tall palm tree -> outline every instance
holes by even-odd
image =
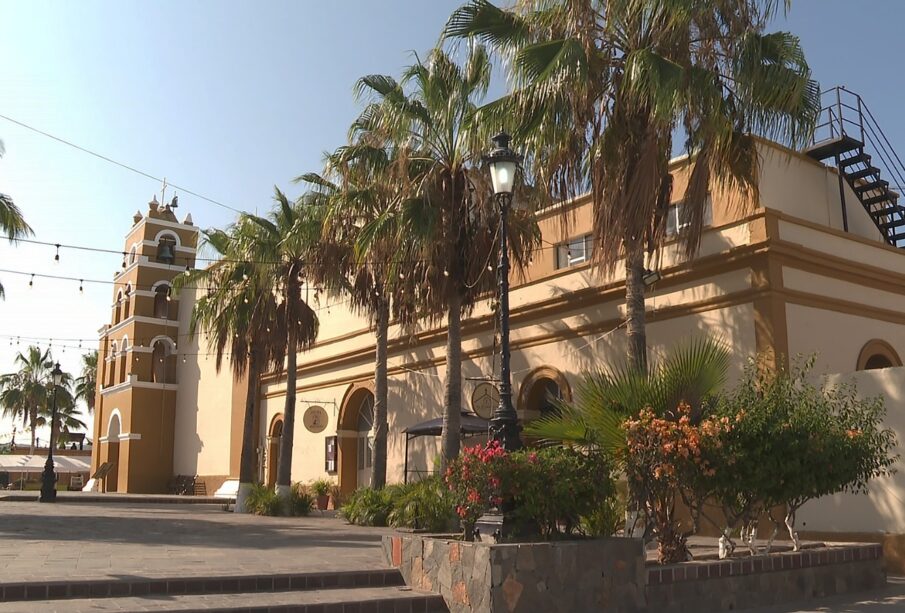
[[[95,401],[97,386],[97,375],[98,369],[97,365],[98,353],[96,349],[82,356],[82,361],[81,374],[75,381],[75,399],[84,401],[89,414],[93,413],[95,405]]]
[[[236,513],[247,513],[246,501],[256,479],[255,409],[260,376],[267,368],[282,365],[286,349],[279,339],[285,339],[285,318],[279,316],[280,308],[272,287],[261,287],[262,278],[257,262],[241,260],[244,249],[256,234],[257,226],[246,217],[225,230],[205,230],[204,244],[221,258],[204,269],[196,269],[174,280],[174,292],[189,287],[200,288],[193,309],[190,327],[192,338],[202,332],[215,351],[215,369],[221,371],[224,358],[228,358],[234,377],[240,379],[247,376],[248,383],[245,402],[238,492],[234,508]]]
[[[13,362],[19,367],[18,371],[1,376],[3,390],[0,394],[0,402],[3,406],[4,413],[21,416],[31,432],[30,453],[34,453],[35,445],[36,429],[39,425],[38,420],[40,411],[47,407],[52,387],[48,383],[53,365],[50,349],[42,351],[38,346],[29,346],[24,353],[19,351]]]
[[[297,353],[311,347],[316,340],[319,324],[317,314],[309,304],[311,287],[319,284],[330,263],[325,261],[328,256],[320,248],[323,243],[323,206],[307,206],[304,201],[291,202],[283,192],[275,188],[275,208],[265,217],[244,214],[240,222],[249,228],[238,253],[239,259],[255,262],[257,282],[261,288],[271,288],[281,306],[278,315],[284,335],[273,339],[275,346],[268,351],[274,355],[285,352],[287,381],[285,405],[283,415],[284,427],[279,450],[281,461],[278,466],[276,488],[282,498],[288,498],[291,488],[291,463],[294,435],[297,375]],[[277,371],[283,370],[281,361]]]
[[[375,334],[374,443],[371,488],[380,489],[386,484],[388,421],[388,405],[387,356],[391,308],[397,321],[410,324],[412,320],[412,302],[404,299],[404,284],[396,278],[407,279],[405,264],[394,257],[404,239],[398,230],[398,207],[407,190],[412,166],[399,148],[371,145],[364,141],[338,148],[326,158],[325,176],[309,172],[296,179],[312,185],[312,204],[325,206],[324,232],[335,253],[336,270],[332,276],[339,291],[350,296],[352,308],[369,318]]]
[[[5,234],[10,242],[15,242],[16,238],[20,238],[34,234],[31,228],[25,221],[19,209],[14,203],[11,197],[4,193],[0,193],[0,233]],[[5,149],[2,140],[0,140],[0,158],[5,153]],[[4,298],[5,294],[2,284],[0,284],[0,298]]]
[[[405,248],[398,251],[398,258],[412,265],[411,278],[419,288],[417,302],[434,322],[447,317],[446,370],[441,461],[445,463],[459,454],[462,398],[461,353],[461,319],[473,310],[477,300],[495,287],[494,275],[487,269],[497,248],[494,238],[498,218],[488,180],[479,167],[481,156],[488,146],[489,127],[475,123],[474,115],[490,84],[491,64],[483,46],[473,45],[461,67],[442,49],[433,49],[425,62],[418,58],[404,73],[400,83],[385,74],[362,77],[356,87],[357,94],[370,100],[352,131],[386,139],[389,144],[409,147],[411,158],[423,166],[411,192],[399,208],[399,231],[409,239]],[[513,223],[511,246],[516,270],[523,268],[539,238],[532,216],[524,215],[522,223]]]
[[[643,275],[645,250],[656,249],[664,234],[664,218],[672,194],[668,163],[675,137],[679,137],[690,157],[690,178],[682,200],[685,255],[696,253],[703,227],[706,198],[711,186],[740,195],[739,203],[757,202],[759,160],[754,133],[795,146],[808,141],[819,110],[819,93],[797,38],[786,32],[765,33],[765,26],[781,4],[778,0],[702,0],[694,2],[665,2],[661,0],[519,0],[511,10],[502,10],[487,0],[472,0],[452,14],[445,31],[447,38],[478,37],[502,56],[510,71],[511,93],[481,110],[486,121],[509,119],[517,139],[527,144],[532,160],[530,167],[537,183],[559,200],[590,189],[594,212],[595,263],[612,271],[622,256],[626,275],[628,354],[638,369],[647,368]]]

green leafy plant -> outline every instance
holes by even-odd
[[[584,452],[571,448],[551,447],[536,451],[530,450],[508,453],[494,441],[485,446],[466,448],[463,453],[446,471],[445,480],[451,493],[456,512],[462,522],[466,536],[471,535],[476,520],[492,507],[511,504],[517,532],[537,531],[545,538],[556,538],[574,533],[580,528],[581,518],[599,509],[616,490],[611,475],[611,463],[604,454],[597,452]]]
[[[795,528],[795,513],[809,500],[839,492],[866,493],[867,484],[873,478],[889,474],[898,457],[894,452],[896,441],[895,432],[883,426],[884,406],[881,398],[860,398],[853,385],[840,385],[826,388],[815,385],[808,376],[813,364],[812,358],[787,370],[771,373],[752,361],[736,389],[724,398],[719,410],[725,420],[732,420],[733,426],[724,437],[720,462],[731,464],[732,470],[715,479],[714,492],[727,518],[727,531],[739,524],[751,523],[761,513],[768,513],[777,530],[785,528],[797,549],[800,544]],[[774,515],[776,507],[786,508],[785,516],[781,518]]]
[[[296,483],[290,493],[288,504],[289,514],[293,516],[308,516],[315,507],[315,498],[309,488],[300,483]]]
[[[249,512],[259,515],[268,516],[275,516],[280,514],[281,510],[282,502],[276,492],[272,489],[262,484],[254,484],[246,500],[246,507]]]
[[[327,479],[322,478],[313,481],[310,485],[310,489],[313,494],[317,496],[329,496],[333,483]]]
[[[389,486],[379,490],[368,488],[360,488],[350,495],[340,510],[340,515],[350,523],[365,526],[386,526],[388,516],[392,510],[393,496],[399,489],[395,486]]]
[[[448,489],[439,477],[430,477],[422,480],[401,486],[392,500],[392,510],[389,514],[387,520],[390,526],[401,527],[423,530],[430,532],[441,532],[448,531],[454,522],[453,504]]]

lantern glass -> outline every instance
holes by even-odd
[[[490,163],[490,171],[495,194],[507,194],[512,193],[515,178],[516,162],[512,160],[500,160]]]

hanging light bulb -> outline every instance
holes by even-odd
[[[80,281],[79,292],[82,293],[84,292],[83,284],[83,280],[82,279],[78,280]]]
[[[401,280],[405,280],[403,279],[405,278],[403,273],[400,273],[399,275],[399,279]]]
[[[248,275],[245,273],[244,272],[242,276],[244,282],[248,280]]]
[[[444,269],[443,274],[445,277],[449,277],[449,273],[448,270]]]
[[[60,253],[59,255],[60,244],[55,244],[56,252],[54,259],[56,264],[60,262]]]
[[[247,304],[249,303],[249,300],[246,296],[244,299],[244,303]]]
[[[186,358],[184,355],[182,358],[182,362],[185,363],[187,362]]]
[[[35,274],[33,273],[32,272],[31,277],[29,283],[29,287],[31,288],[33,287]]]
[[[122,252],[123,257],[122,261],[121,266],[122,269],[126,269],[127,265],[126,258],[127,258],[127,254],[124,250],[124,252]]]
[[[489,265],[485,268],[487,268],[487,271],[492,272],[493,268],[492,265]]]

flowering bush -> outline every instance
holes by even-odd
[[[471,535],[476,520],[491,508],[505,505],[509,508],[516,525],[524,532],[537,531],[546,538],[572,534],[579,528],[582,518],[599,510],[614,493],[611,466],[602,453],[585,453],[569,448],[548,448],[507,453],[496,441],[486,445],[467,448],[447,469],[445,479],[466,535]]]
[[[641,410],[637,418],[626,420],[623,425],[626,438],[626,446],[622,457],[630,490],[650,521],[659,545],[659,558],[662,564],[686,560],[686,538],[695,531],[695,524],[683,531],[675,517],[676,503],[689,487],[699,490],[707,490],[706,483],[717,474],[718,466],[716,456],[722,445],[721,436],[732,428],[728,419],[704,419],[697,426],[691,423],[691,408],[686,404],[681,404],[672,418],[659,417],[650,409]]]

